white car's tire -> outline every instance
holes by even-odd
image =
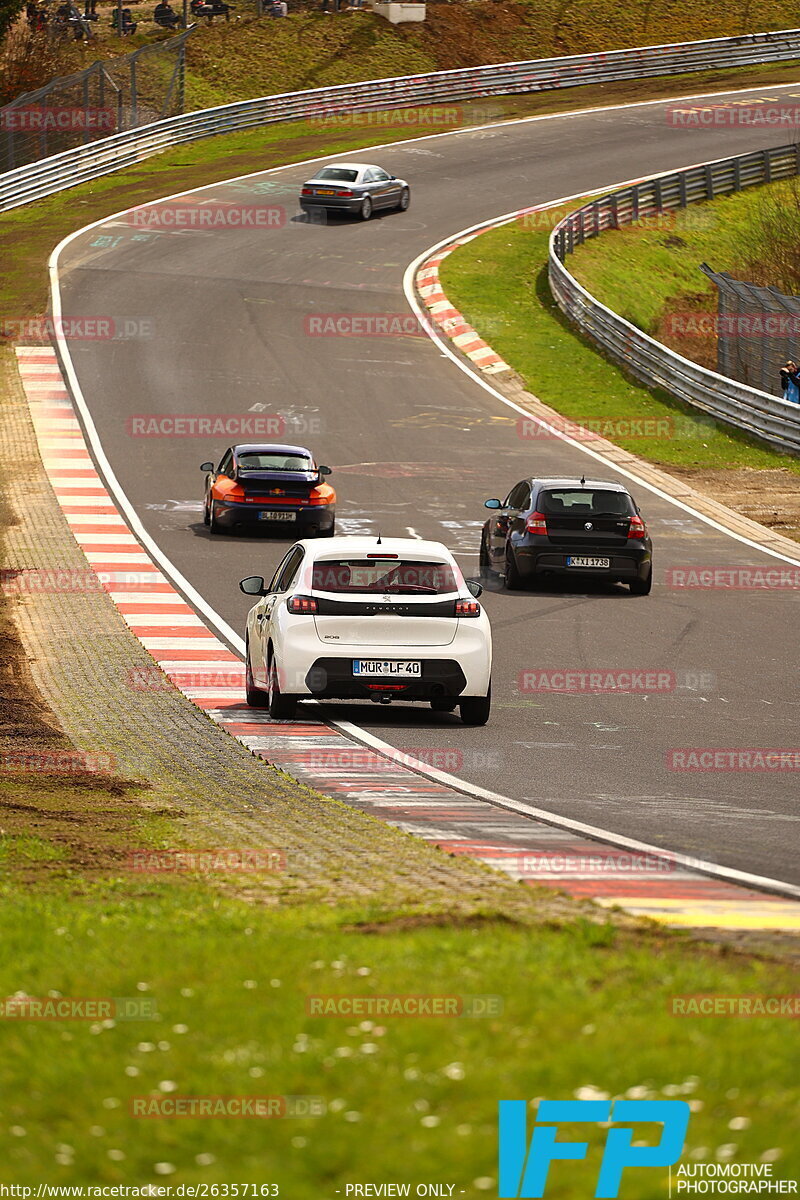
[[[462,699],[459,704],[459,711],[463,723],[472,726],[483,726],[488,722],[491,706],[491,685],[485,697],[467,697]]]
[[[268,694],[261,689],[257,688],[254,683],[250,659],[249,644],[246,647],[246,673],[245,677],[246,699],[248,706],[258,708],[264,708],[268,706],[269,700]]]
[[[297,700],[295,696],[283,693],[280,688],[279,671],[276,660],[273,655],[270,665],[269,676],[268,707],[270,716],[275,719],[290,719],[296,715]]]

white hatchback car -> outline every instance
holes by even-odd
[[[247,618],[246,681],[248,705],[267,708],[274,718],[290,718],[301,699],[366,699],[386,704],[394,700],[429,702],[434,711],[452,712],[458,705],[463,722],[469,725],[485,725],[490,713],[492,648],[489,620],[477,599],[482,589],[474,582],[467,583],[452,554],[440,542],[360,536],[298,541],[287,553],[268,586],[259,575],[240,581],[244,594],[260,597]]]

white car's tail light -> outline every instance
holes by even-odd
[[[290,613],[297,614],[316,614],[318,611],[318,603],[316,599],[312,597],[301,595],[296,595],[291,597],[287,603],[287,609]]]
[[[458,617],[479,617],[481,610],[480,605],[475,601],[461,600],[457,600],[455,606],[455,615]]]

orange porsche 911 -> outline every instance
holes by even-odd
[[[331,474],[329,466],[317,465],[311,451],[303,447],[280,444],[242,444],[228,448],[216,469],[211,461],[201,463],[201,470],[207,472],[204,502],[204,522],[212,533],[226,532],[234,529],[259,527],[273,531],[280,526],[295,531],[294,537],[334,536],[336,492],[323,478]]]

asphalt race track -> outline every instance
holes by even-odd
[[[483,501],[533,473],[616,475],[560,440],[521,439],[515,414],[456,368],[427,337],[311,337],[306,318],[331,313],[409,314],[401,283],[407,265],[440,239],[502,213],[650,174],[790,140],[788,132],[672,129],[660,104],[512,123],[357,153],[413,183],[412,209],[362,222],[338,218],[322,226],[301,218],[295,196],[311,169],[296,166],[201,191],[223,203],[285,205],[288,221],[277,229],[143,232],[122,217],[78,236],[61,255],[63,313],[152,324],[151,337],[69,342],[77,376],[115,474],[148,532],[179,571],[232,626],[242,632],[248,602],[236,585],[245,574],[269,574],[290,542],[243,536],[211,538],[202,524],[200,461],[220,457],[227,440],[132,436],[130,418],[140,414],[281,414],[290,421],[283,438],[308,443],[334,470],[340,532],[416,535],[442,540],[456,552],[468,576],[476,577]],[[491,582],[484,597],[495,635],[494,709],[487,728],[464,728],[455,717],[412,706],[332,705],[329,711],[404,749],[449,752],[446,767],[463,779],[553,812],[663,847],[796,884],[797,772],[677,772],[667,768],[667,750],[682,747],[793,747],[798,745],[797,640],[800,595],[793,590],[736,591],[671,589],[664,581],[668,567],[787,565],[714,529],[680,507],[633,486],[655,540],[656,583],[651,597],[634,598],[622,587],[576,585],[514,595]],[[678,686],[665,694],[544,694],[519,690],[519,672],[534,669],[634,668],[675,672]],[[753,96],[798,95],[789,88],[769,88]]]

